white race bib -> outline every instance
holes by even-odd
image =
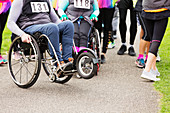
[[[49,8],[47,2],[31,2],[31,8],[33,13],[47,12],[49,12]]]
[[[90,9],[90,0],[74,0],[74,7],[79,8],[86,9]]]

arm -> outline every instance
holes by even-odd
[[[50,9],[51,7],[50,11],[51,9],[50,13],[50,17],[52,22],[57,24],[61,22],[61,21],[55,12],[52,6],[51,0],[49,0],[50,4]]]
[[[97,0],[94,0],[93,9],[94,12],[91,14],[90,19],[91,21],[96,20],[94,21],[98,21],[97,15],[98,17],[99,13],[99,9]]]
[[[24,33],[25,32],[21,30],[16,23],[16,22],[20,15],[22,11],[23,1],[21,0],[15,0],[12,5],[11,8],[8,19],[7,26],[11,31],[12,32],[17,35],[20,36],[22,36]]]
[[[58,10],[58,14],[62,17],[60,18],[63,22],[63,20],[67,20],[68,18],[66,14],[64,12],[67,8],[69,4],[69,0],[63,0],[62,3],[60,3]]]
[[[8,19],[7,26],[11,31],[12,32],[17,35],[21,37],[22,41],[25,42],[29,43],[31,40],[30,36],[20,29],[16,23],[16,22],[20,15],[22,11],[23,4],[23,0],[15,0],[12,5],[11,8],[10,13]]]

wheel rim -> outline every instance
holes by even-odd
[[[85,76],[87,76],[91,74],[93,70],[93,62],[89,62],[85,64],[84,64],[86,59],[90,57],[86,56],[83,56],[80,60],[78,66],[79,64],[79,68],[80,72],[81,73]]]
[[[16,39],[11,48],[9,54],[10,52],[9,57],[9,63],[8,65],[10,72],[12,78],[15,83],[21,86],[29,84],[33,81],[37,73],[38,65],[38,55],[35,47],[33,43],[32,42],[28,45],[32,46],[28,49],[27,47],[27,52],[28,50],[30,54],[27,54],[27,56],[24,52],[26,51],[21,47],[21,42],[22,44],[20,37]],[[20,58],[16,60],[17,59],[13,59],[12,54],[13,56],[14,50],[15,48],[13,47],[16,47],[17,44],[17,46],[17,51],[20,56]]]

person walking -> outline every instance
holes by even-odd
[[[7,60],[6,59],[2,57],[1,53],[2,39],[2,35],[5,27],[9,12],[9,9],[11,5],[11,1],[9,0],[0,0],[0,64],[6,64],[7,62]]]
[[[139,19],[139,23],[141,26],[140,38],[139,49],[139,54],[135,63],[137,66],[137,67],[142,68],[146,67],[145,66],[146,61],[147,61],[149,49],[150,43],[150,38],[148,36],[145,24],[142,15],[141,17],[142,7],[142,0],[138,0],[138,1],[135,7],[135,10],[137,14],[138,19],[137,17],[138,21]],[[144,53],[146,52],[145,61],[144,58]]]
[[[127,11],[129,8],[130,12],[130,23],[131,21],[130,30],[130,45],[128,50],[128,54],[131,56],[136,56],[136,54],[133,46],[134,44],[135,39],[137,31],[137,27],[136,12],[134,11],[134,7],[136,0],[120,0],[118,3],[119,12],[120,20],[119,24],[119,28],[121,39],[122,44],[120,48],[117,53],[118,55],[122,55],[127,51],[126,40],[126,33],[127,29],[126,22]]]
[[[106,61],[106,55],[108,43],[108,39],[110,40],[112,37],[112,21],[115,8],[114,9],[115,5],[115,4],[117,0],[98,0],[99,9],[100,13],[98,17],[98,22],[95,23],[95,27],[99,30],[99,34],[101,38],[102,27],[102,23],[104,25],[103,28],[104,26],[103,31],[104,34],[103,41],[102,53],[101,58],[101,63],[105,63]]]
[[[164,35],[167,25],[168,21],[168,17],[170,17],[170,0],[143,0],[142,7],[143,5],[142,17],[143,15],[146,27],[148,34],[151,39],[151,43],[148,55],[148,60],[147,58],[146,66],[144,70],[141,75],[141,78],[153,81],[158,81],[161,79],[156,77],[161,75],[156,67],[156,60],[158,49],[160,45]]]

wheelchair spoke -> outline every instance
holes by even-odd
[[[11,66],[13,66],[19,63],[20,63],[20,61],[16,61],[18,62],[11,64]]]

